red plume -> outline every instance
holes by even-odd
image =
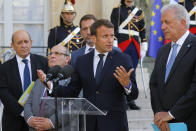
[[[75,0],[71,0],[71,2],[74,6],[75,3]]]

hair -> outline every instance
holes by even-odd
[[[64,46],[63,46],[65,49],[65,54],[68,56],[72,55],[71,54],[68,48]]]
[[[186,22],[186,27],[188,30],[190,23],[190,18],[188,13],[184,6],[183,6],[179,4],[169,4],[165,6],[161,9],[161,13],[165,13],[163,12],[170,10],[174,10],[174,13],[176,20],[180,20],[184,19]]]
[[[15,33],[19,31],[22,31],[26,32],[28,35],[30,40],[31,40],[31,36],[30,36],[29,32],[28,32],[24,30],[20,30],[16,31],[12,34],[11,40],[13,44],[14,42]]]
[[[84,15],[80,20],[79,25],[81,29],[81,25],[82,21],[88,20],[93,19],[91,20],[97,21],[97,19],[94,15],[90,14],[86,14],[88,15]]]
[[[104,26],[110,28],[114,28],[114,26],[109,20],[105,19],[101,19],[97,20],[95,23],[94,22],[90,28],[91,35],[95,35],[96,37],[97,33],[97,29],[102,26]]]
[[[65,25],[63,21],[63,19],[61,15],[60,16],[60,24],[61,26]]]
[[[124,5],[125,5],[125,0],[121,0],[121,4]]]

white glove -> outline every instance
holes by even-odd
[[[141,58],[144,58],[146,55],[146,53],[148,49],[148,43],[146,42],[142,42],[140,46],[140,54]]]
[[[113,45],[114,47],[118,47],[118,41],[116,40],[114,40]]]

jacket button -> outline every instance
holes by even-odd
[[[96,90],[96,94],[99,94],[101,92],[97,91]]]

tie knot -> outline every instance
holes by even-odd
[[[94,48],[91,47],[87,50],[89,50],[90,53]]]
[[[173,48],[175,48],[175,50],[178,46],[179,45],[175,43],[174,45],[173,43]]]
[[[104,56],[104,54],[98,54],[98,55],[100,58],[101,60]]]
[[[22,61],[24,64],[28,64],[28,60],[27,59],[23,59]]]

